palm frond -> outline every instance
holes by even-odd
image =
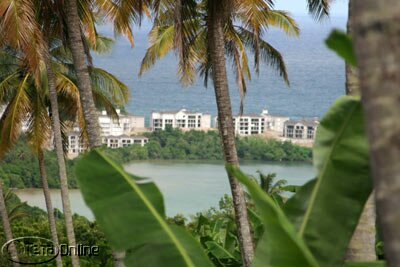
[[[331,0],[307,0],[307,7],[309,12],[315,19],[320,20],[328,16],[329,15],[330,5]]]
[[[128,102],[129,98],[129,88],[115,76],[103,69],[94,67],[89,69],[92,85],[101,90],[101,93],[110,98],[115,105],[124,105]]]
[[[286,66],[283,57],[280,52],[267,42],[259,38],[258,44],[259,48],[260,58],[262,60],[267,64],[278,72],[279,76],[281,76],[287,85],[290,86],[290,83]],[[255,34],[251,32],[242,27],[237,27],[242,39],[251,50],[254,46],[253,42],[254,38],[253,36]]]
[[[300,32],[300,28],[296,22],[287,11],[277,10],[270,10],[266,15],[268,18],[268,24],[271,26],[276,27],[282,30],[289,36],[299,36]]]
[[[15,89],[15,92],[11,100],[7,106],[0,120],[0,157],[4,155],[11,147],[15,142],[19,136],[21,131],[22,124],[26,121],[27,116],[30,112],[31,108],[31,102],[27,93],[27,89],[29,85],[30,80],[30,75],[28,74],[23,77],[18,85]]]
[[[93,46],[92,42],[88,42],[89,48],[93,51],[100,54],[106,54],[110,52],[111,52],[112,49],[115,42],[114,39],[101,35],[97,34],[95,38],[95,43]]]
[[[43,51],[43,41],[39,26],[36,20],[35,7],[32,1],[28,0],[21,0],[17,1],[9,0],[2,0],[0,3],[0,46],[7,44],[19,51],[23,52],[23,58],[27,66],[35,78],[35,79],[39,81],[40,75],[38,66],[40,65]]]
[[[51,121],[44,97],[47,95],[42,88],[34,88],[37,90],[31,90],[31,105],[32,107],[27,120],[27,132],[28,142],[30,146],[35,153],[39,153],[50,139],[52,131],[51,125]]]
[[[143,73],[149,69],[154,65],[157,60],[162,58],[170,52],[174,47],[174,25],[164,26],[159,26],[155,25],[150,32],[149,37],[149,47],[146,52],[141,64],[139,75],[143,75]]]
[[[116,1],[100,0],[96,0],[98,6],[102,13],[104,13],[105,19],[108,20],[114,24],[114,31],[116,35],[124,35],[128,39],[132,46],[134,46],[134,40],[133,33],[131,25],[133,21],[133,23],[140,24],[142,20],[143,14],[150,16],[149,8],[152,1],[148,0],[124,0]]]

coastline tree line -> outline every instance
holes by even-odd
[[[168,129],[164,131],[146,134],[151,141],[143,147],[139,145],[133,145],[128,147],[116,149],[111,149],[103,148],[105,153],[114,160],[122,164],[137,160],[223,160],[222,150],[219,145],[220,141],[218,133],[211,131],[207,133],[199,131],[182,132],[180,129]],[[26,137],[22,137],[4,157],[0,165],[0,173],[4,185],[9,188],[41,188],[40,172],[36,156],[29,148],[26,144]],[[255,137],[246,137],[237,140],[238,146],[238,155],[241,160],[272,161],[299,162],[311,162],[312,156],[312,152],[310,148],[301,147],[288,142],[281,142],[273,140],[267,141],[261,138]],[[44,157],[49,188],[59,188],[60,184],[57,176],[57,160],[54,151],[44,151]],[[78,159],[70,160],[66,160],[66,166],[69,188],[77,188],[78,186],[74,169],[76,163]]]
[[[400,266],[399,200],[400,180],[398,129],[400,48],[398,16],[400,9],[399,1],[350,0],[348,31],[354,38],[356,60],[350,60],[353,54],[352,41],[347,35],[333,38],[333,48],[351,64],[347,66],[347,93],[361,92],[361,97],[344,97],[339,99],[325,116],[318,131],[316,144],[313,150],[313,162],[319,176],[303,186],[282,207],[256,183],[239,170],[239,155],[246,157],[246,149],[241,148],[234,135],[226,62],[227,57],[232,61],[242,99],[246,93],[246,81],[250,79],[247,53],[253,54],[257,74],[262,61],[279,70],[278,74],[288,82],[286,70],[282,57],[263,37],[269,27],[278,27],[288,34],[298,35],[298,27],[287,13],[274,10],[274,0],[228,1],[163,0],[149,1],[124,0],[120,1],[97,0],[37,1],[4,1],[0,4],[0,22],[1,68],[0,99],[7,107],[0,121],[0,156],[4,156],[18,139],[23,121],[28,121],[28,143],[37,160],[48,212],[49,232],[55,245],[60,243],[56,220],[49,195],[43,148],[49,135],[53,136],[63,207],[64,232],[70,246],[77,245],[68,192],[68,175],[64,153],[63,131],[69,123],[78,121],[91,151],[78,161],[75,172],[86,202],[92,209],[100,226],[111,246],[115,266],[205,266],[219,265],[225,259],[238,259],[239,266]],[[184,84],[189,84],[199,75],[212,82],[215,90],[221,148],[232,193],[234,232],[240,255],[239,259],[218,242],[205,242],[166,221],[162,196],[155,184],[128,174],[102,151],[96,107],[102,105],[112,113],[113,105],[127,100],[123,84],[106,72],[94,68],[90,51],[101,51],[108,41],[97,34],[96,21],[103,18],[111,22],[117,35],[125,35],[133,45],[132,23],[139,24],[145,14],[152,17],[154,24],[150,37],[151,45],[143,61],[143,71],[169,51],[174,51],[178,59],[178,72]],[[383,237],[386,262],[376,262],[374,206],[369,197],[374,191],[378,221]],[[13,240],[13,233],[3,191],[3,185],[0,181],[0,211],[5,239]],[[307,0],[308,9],[317,20],[328,15],[330,0]],[[18,248],[12,243],[7,247],[14,266],[19,266]],[[84,264],[75,254],[68,259],[74,267]],[[261,237],[254,237],[254,218],[258,220]],[[257,151],[257,141],[249,141],[249,149]],[[255,213],[248,209],[249,197],[254,205]],[[62,257],[56,257],[56,266],[63,266]]]

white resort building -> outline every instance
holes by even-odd
[[[182,109],[178,111],[152,112],[150,120],[152,130],[164,130],[168,126],[175,128],[179,128],[183,130],[190,130],[194,129],[197,130],[209,130],[211,127],[211,115],[206,113],[196,112],[192,112],[185,109]]]
[[[285,138],[293,139],[297,139],[314,140],[315,138],[315,134],[319,124],[319,121],[316,119],[303,119],[301,120],[290,120],[285,122],[284,127],[284,132],[283,134]]]
[[[261,114],[244,114],[240,116],[234,116],[233,119],[235,134],[240,136],[259,135],[266,133],[268,131],[275,133],[275,135],[282,135],[283,130],[285,121],[289,121],[289,117],[269,114],[268,110],[263,110]],[[218,124],[216,116],[215,121],[216,128]]]
[[[119,148],[131,145],[139,145],[143,146],[148,142],[148,138],[140,136],[133,135],[139,133],[146,131],[145,124],[145,118],[142,116],[136,116],[128,114],[123,114],[117,109],[117,113],[119,117],[119,120],[113,119],[104,111],[99,115],[99,122],[101,130],[102,143],[110,148]],[[74,158],[87,149],[87,144],[82,143],[81,132],[79,127],[74,127],[68,134],[68,158]]]
[[[122,135],[120,136],[110,136],[102,137],[102,143],[106,145],[109,148],[119,148],[126,147],[132,145],[137,145],[144,146],[149,141],[147,137],[139,136],[134,136]]]
[[[117,120],[113,119],[108,115],[106,111],[102,111],[102,112],[99,116],[99,122],[101,130],[101,136],[107,136],[112,135],[110,136],[130,135],[134,133],[140,133],[145,131],[145,118],[142,116],[136,116],[128,114],[122,114],[119,109],[116,109],[119,119]]]

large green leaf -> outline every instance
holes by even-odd
[[[256,206],[260,213],[260,216],[264,224],[265,230],[264,234],[257,247],[255,258],[252,266],[257,267],[294,267],[292,266],[302,267],[319,266],[303,241],[296,232],[292,224],[290,223],[281,209],[260,187],[256,182],[246,177],[237,167],[227,165],[228,172],[246,186]]]
[[[295,226],[296,230],[300,230],[299,229],[303,221],[304,215],[308,207],[309,203],[310,196],[316,183],[316,178],[308,182],[302,186],[298,189],[297,193],[290,198],[284,205],[284,211],[290,222]]]
[[[344,32],[340,30],[335,29],[331,33],[329,37],[327,38],[325,42],[328,47],[329,48],[334,51],[348,63],[352,65],[352,66],[356,66],[357,65],[357,61],[353,46],[352,38],[347,34]]]
[[[343,266],[346,267],[385,267],[387,266],[386,262],[382,261],[377,261],[373,262],[348,262]]]
[[[236,258],[228,251],[223,247],[216,242],[214,241],[208,241],[204,244],[206,245],[209,252],[215,257],[219,259],[230,259],[236,261]]]
[[[92,210],[98,223],[102,228],[113,248],[119,251],[127,251],[125,262],[126,266],[150,266],[154,267],[183,266],[193,267],[198,266],[212,266],[199,243],[188,234],[185,230],[178,227],[173,227],[165,222],[165,217],[162,196],[155,184],[145,179],[133,177],[125,172],[122,167],[113,162],[95,149],[77,162],[76,172],[81,190],[86,203]]]
[[[343,265],[343,259],[349,242],[355,229],[367,199],[372,191],[372,181],[370,173],[368,146],[365,134],[361,103],[358,98],[350,97],[341,97],[334,104],[325,116],[319,125],[313,152],[314,158],[314,165],[318,172],[318,177],[308,200],[308,206],[305,212],[299,229],[299,233],[320,265],[326,267]],[[300,200],[304,201],[310,191],[306,188],[305,193]]]

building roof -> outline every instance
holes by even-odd
[[[196,111],[184,109],[179,109],[181,110],[174,110],[158,111],[152,111],[152,113],[167,114],[176,114],[180,112],[182,112],[186,114],[194,114],[198,113],[203,114],[211,114],[209,113],[205,113],[200,111]]]
[[[261,114],[251,113],[249,114],[237,115],[233,117],[236,118],[246,117],[255,118],[265,118],[269,117],[272,118],[276,117],[283,118],[290,118],[287,116],[271,114]]]
[[[116,139],[128,138],[135,139],[143,139],[145,140],[149,138],[142,136],[137,136],[131,135],[133,136],[126,135],[122,135],[114,136],[110,135],[109,136],[105,136],[101,137],[104,138],[111,139],[109,138]]]
[[[303,124],[301,125],[308,126],[318,126],[319,124],[319,123],[318,119],[314,118],[314,119],[309,118],[307,119],[294,120],[292,119],[285,122],[285,126],[290,125]]]

